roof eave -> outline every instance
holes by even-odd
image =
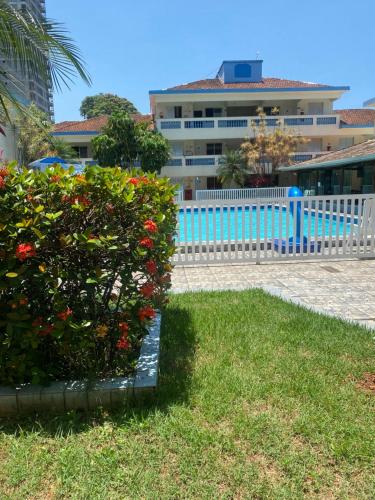
[[[149,95],[182,94],[216,93],[238,93],[283,92],[298,92],[305,91],[303,92],[316,91],[346,91],[350,90],[350,86],[323,86],[321,87],[276,87],[254,88],[217,88],[207,89],[203,88],[199,89],[168,89],[150,90]]]
[[[348,165],[355,163],[362,162],[366,162],[375,161],[375,153],[363,156],[357,156],[342,159],[323,162],[317,163],[312,163],[303,165],[285,166],[279,168],[278,170],[282,172],[296,172],[300,171],[317,169],[322,168],[336,167]]]

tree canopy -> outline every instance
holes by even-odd
[[[278,123],[274,129],[270,131],[266,121],[266,116],[262,109],[258,109],[258,114],[259,118],[252,123],[252,127],[254,132],[254,139],[246,140],[241,146],[241,151],[245,158],[248,166],[254,170],[257,174],[263,174],[267,164],[271,165],[272,173],[276,171],[279,166],[290,164],[291,158],[291,154],[295,152],[298,145],[307,143],[309,140],[295,134]]]
[[[138,111],[132,102],[125,98],[111,93],[100,93],[93,96],[88,96],[81,101],[80,114],[86,119],[87,119],[103,115],[111,115],[116,112],[124,111],[130,114],[134,113],[138,113]]]
[[[242,187],[244,186],[246,181],[251,173],[252,173],[251,169],[247,166],[246,160],[243,154],[240,150],[228,150],[224,156],[220,158],[218,172],[219,177],[222,182],[230,185],[233,183]]]
[[[20,154],[20,162],[26,166],[33,161],[46,156],[58,156],[65,159],[70,159],[77,155],[75,151],[65,142],[50,135],[52,128],[52,124],[47,115],[33,104],[26,109],[26,115],[19,119],[17,124],[19,129],[18,140],[18,146]]]
[[[170,149],[167,140],[158,132],[149,128],[150,123],[144,122],[136,123],[126,112],[121,111],[113,114],[109,118],[107,126],[103,129],[103,133],[92,140],[94,158],[103,166],[120,166],[124,168],[132,167],[136,161],[139,161],[143,170],[151,172],[160,172],[161,168],[166,165],[169,158]]]

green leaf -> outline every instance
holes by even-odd
[[[92,278],[88,278],[87,280],[86,278],[86,283],[89,284],[96,284],[99,282],[96,279]]]
[[[43,233],[41,231],[34,227],[31,228],[31,230],[39,237],[37,238],[43,239],[44,237]]]
[[[39,213],[43,211],[44,210],[44,206],[42,205],[38,205],[35,209],[34,211],[37,213]]]
[[[7,272],[5,276],[9,278],[14,278],[18,277],[18,273],[12,272]]]

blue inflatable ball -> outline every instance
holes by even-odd
[[[295,186],[293,186],[289,188],[288,193],[288,197],[302,197],[303,195],[302,191],[297,187]]]

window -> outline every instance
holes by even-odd
[[[251,67],[249,64],[245,64],[241,63],[243,64],[236,64],[234,68],[234,74],[235,78],[250,78],[251,76]]]
[[[222,184],[218,177],[207,177],[207,188],[208,190],[217,189],[222,189]]]
[[[208,117],[218,117],[222,116],[222,109],[220,108],[206,108],[205,111],[205,116]]]
[[[175,106],[174,109],[174,117],[177,118],[182,118],[182,106]]]
[[[195,110],[193,114],[194,118],[200,118],[204,115],[203,114],[202,110]]]
[[[76,153],[78,158],[88,158],[88,147],[86,146],[72,146],[72,148]]]
[[[209,155],[221,155],[222,153],[222,144],[220,143],[208,143],[206,146],[206,154]]]

